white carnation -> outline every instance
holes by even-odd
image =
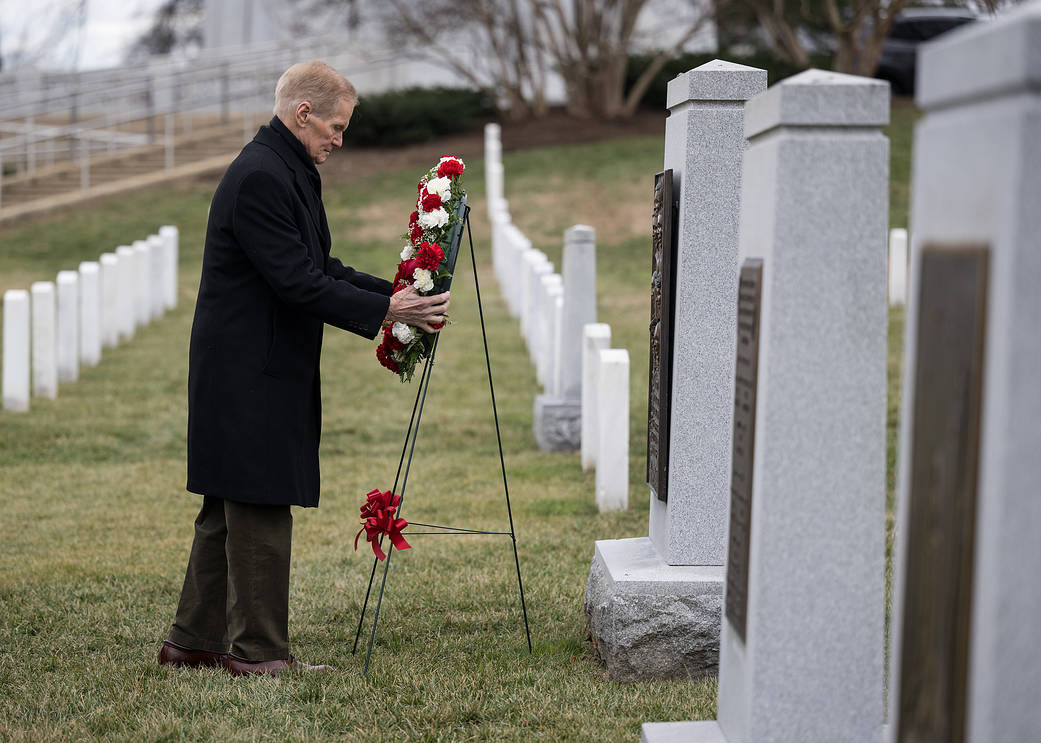
[[[431,194],[437,194],[445,203],[451,198],[451,182],[449,178],[445,177],[435,177],[428,181],[426,185],[427,192]]]
[[[406,345],[407,345],[413,341],[415,337],[415,330],[410,326],[401,322],[395,322],[392,327],[392,333],[397,340]]]
[[[421,227],[425,230],[433,229],[442,227],[449,222],[449,216],[447,212],[444,208],[440,207],[430,212],[424,212],[420,214],[418,220]]]
[[[402,261],[408,260],[414,257],[416,253],[412,245],[406,244],[403,248],[401,252],[400,257]]]
[[[431,270],[420,268],[416,268],[413,273],[414,285],[418,291],[424,292],[432,290],[434,286]]]

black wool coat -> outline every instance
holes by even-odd
[[[331,239],[322,200],[320,176],[302,144],[277,117],[263,127],[228,168],[213,197],[207,228],[201,280],[190,340],[188,394],[188,491],[241,502],[315,507],[320,499],[318,451],[321,425],[319,361],[325,322],[372,340],[378,334],[389,304],[391,282],[356,271],[330,256]],[[350,384],[349,370],[343,382]]]

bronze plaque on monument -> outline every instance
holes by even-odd
[[[900,743],[962,743],[965,739],[966,705],[976,510],[978,459],[987,295],[988,249],[983,246],[924,246],[921,257],[907,529],[907,550],[900,661],[899,721],[897,739]]]
[[[669,442],[669,421],[671,404],[672,326],[674,311],[674,268],[676,264],[676,247],[678,204],[673,198],[673,178],[671,169],[656,174],[654,185],[654,204],[652,216],[652,259],[649,373],[647,466],[647,481],[654,495],[661,501],[667,501]]]
[[[762,292],[763,260],[759,259],[745,259],[740,270],[737,318],[737,341],[733,422],[731,492],[725,615],[743,642],[746,638],[746,625],[752,505],[752,475],[753,471],[761,296]]]

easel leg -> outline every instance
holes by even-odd
[[[420,385],[415,391],[415,401],[412,405],[412,415],[408,422],[408,429],[405,433],[405,442],[401,448],[401,456],[398,460],[398,470],[393,477],[393,486],[389,492],[398,493],[398,482],[401,478],[401,469],[405,462],[405,454],[408,450],[408,441],[412,434],[412,428],[415,424],[415,412],[420,406],[420,398],[426,385],[430,364],[423,366],[423,373],[420,377]],[[373,581],[376,577],[376,567],[380,561],[373,557],[373,570],[369,574],[369,586],[365,590],[365,599],[361,606],[361,615],[358,619],[358,628],[354,634],[354,645],[351,649],[352,657],[358,650],[358,640],[361,636],[361,626],[365,619],[365,611],[369,606],[369,597],[373,591]],[[380,534],[380,547],[383,547],[383,536]]]
[[[496,431],[497,443],[510,527],[510,534],[512,543],[522,611],[529,654],[532,652],[532,646],[522,580],[515,532],[502,446],[500,429],[495,398],[493,380],[487,341],[487,337],[480,291],[476,261],[469,218],[469,207],[467,207],[465,218],[470,249],[478,305],[490,392]]]
[[[411,416],[391,493],[397,493],[399,481],[413,428],[416,423],[420,399],[424,392],[428,374],[432,366],[428,362],[424,368],[418,388]],[[352,650],[352,655],[356,653],[377,567],[379,560],[374,557],[369,580]],[[379,543],[382,549],[384,539],[381,534]]]
[[[431,374],[434,364],[438,342],[440,338],[439,333],[435,338],[431,351],[426,363],[418,397],[419,403],[417,411],[404,472],[397,514],[399,518],[403,512],[408,477],[417,439]],[[367,650],[366,659],[363,675],[367,676],[374,644],[375,637],[390,564],[390,560],[394,550],[389,547],[384,562],[384,569]]]

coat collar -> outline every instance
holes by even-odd
[[[297,192],[306,205],[311,218],[317,230],[323,251],[327,254],[331,246],[331,237],[321,197],[321,179],[317,169],[307,153],[304,146],[276,115],[266,126],[262,126],[253,140],[270,148],[280,157],[293,172]]]
[[[278,117],[274,116],[268,125],[261,127],[254,140],[275,150],[286,163],[294,172],[298,180],[309,185],[321,199],[321,179],[318,171],[303,145],[299,140]]]

